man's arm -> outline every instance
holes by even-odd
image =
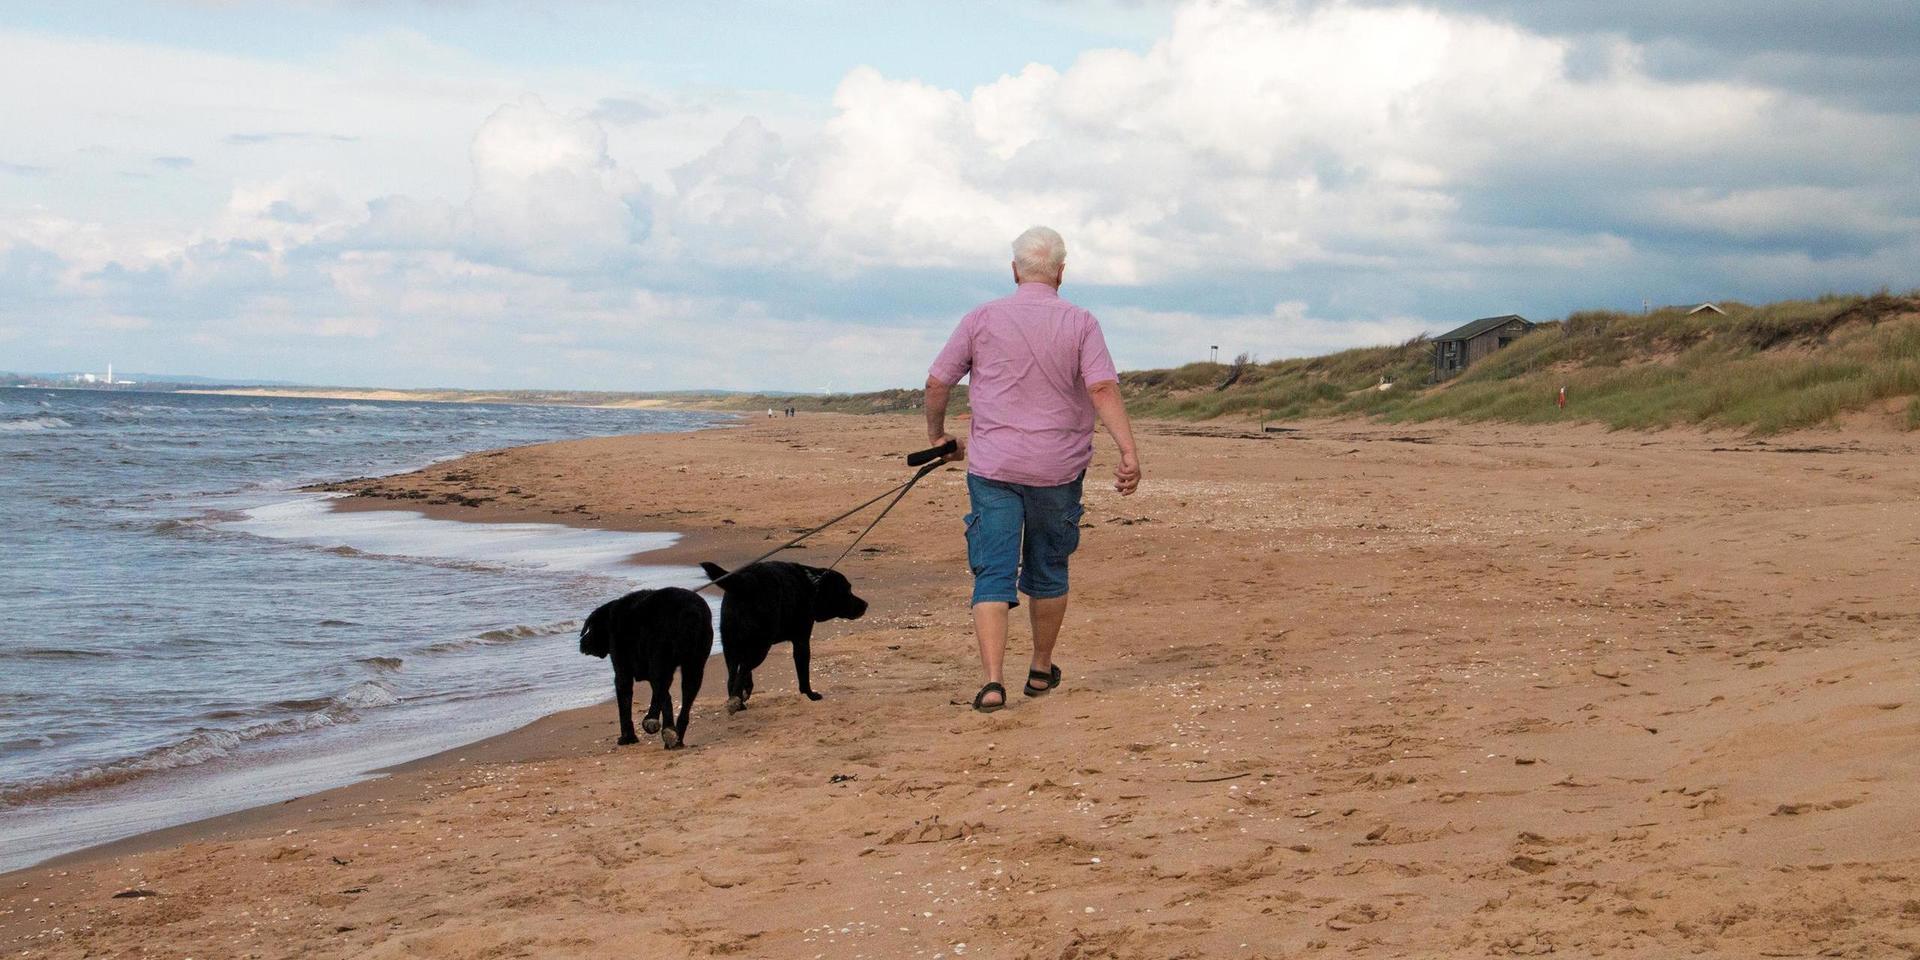
[[[1122,456],[1115,470],[1115,489],[1123,496],[1129,496],[1137,490],[1142,474],[1138,454],[1124,402],[1116,381],[1105,380],[1088,386],[1088,393],[1100,421],[1114,438]],[[931,419],[931,403],[928,413]]]
[[[948,462],[963,460],[965,456],[966,438],[948,436],[945,427],[945,419],[950,400],[952,386],[934,377],[928,377],[925,388],[925,406],[929,444],[934,447],[940,447],[950,440],[957,444],[956,452],[945,457]]]
[[[971,336],[977,310],[962,319],[931,366],[925,388],[925,402],[929,441],[932,446],[941,446],[951,439],[957,443],[956,452],[945,457],[946,463],[961,460],[965,457],[966,438],[952,438],[946,433],[945,419],[953,386],[970,372],[973,358]]]

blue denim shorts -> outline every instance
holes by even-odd
[[[971,511],[965,519],[969,562],[975,581],[972,603],[1003,602],[1018,606],[1017,590],[1037,600],[1064,596],[1069,590],[1068,559],[1080,542],[1082,476],[1065,485],[1042,487],[991,480],[968,474]]]

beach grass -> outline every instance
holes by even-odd
[[[1723,304],[1725,315],[1671,308],[1639,314],[1587,310],[1544,324],[1449,382],[1431,383],[1431,344],[1422,338],[1394,346],[1354,349],[1326,356],[1256,364],[1235,374],[1230,365],[1205,363],[1122,375],[1131,408],[1146,416],[1201,420],[1239,414],[1280,421],[1324,416],[1361,415],[1408,423],[1436,420],[1536,423],[1597,422],[1621,430],[1691,425],[1736,428],[1766,434],[1829,423],[1843,415],[1885,406],[1891,415],[1907,397],[1903,426],[1920,430],[1920,298],[1882,294],[1832,297],[1761,305]],[[1555,401],[1564,386],[1570,398],[1564,410]]]

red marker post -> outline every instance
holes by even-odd
[[[1568,400],[1566,386],[1559,387],[1557,398],[1557,405],[1562,411],[1566,408]]]

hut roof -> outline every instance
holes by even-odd
[[[1533,323],[1518,315],[1511,314],[1478,319],[1453,330],[1432,338],[1436,341],[1468,340],[1515,320],[1519,320],[1531,327]]]

